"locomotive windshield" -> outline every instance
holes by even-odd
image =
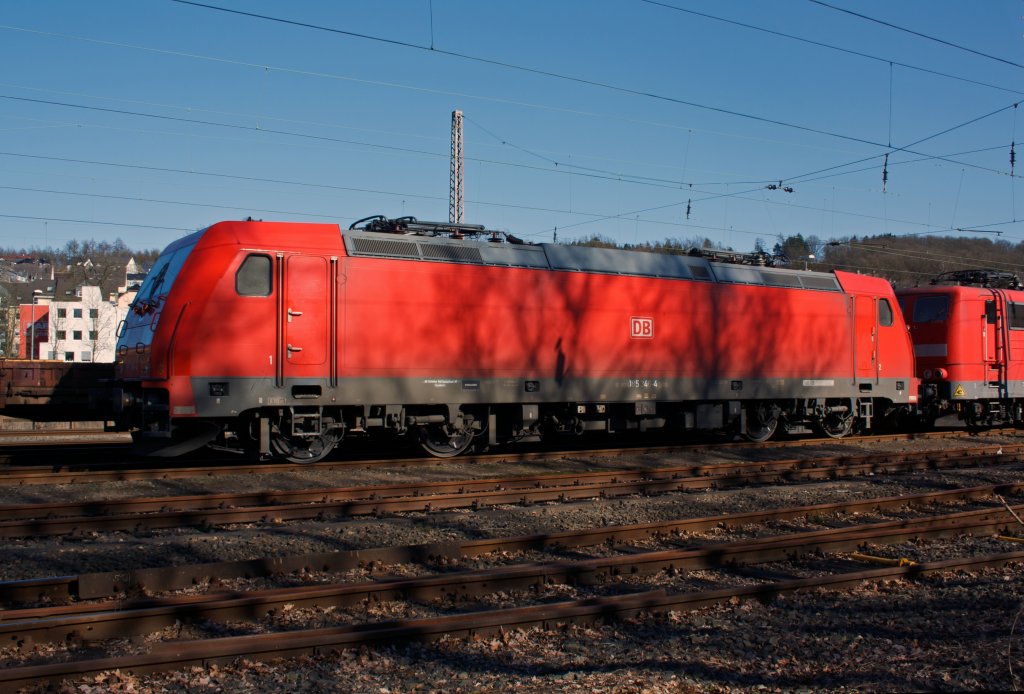
[[[125,344],[132,346],[149,343],[152,339],[154,323],[159,315],[161,306],[186,260],[203,233],[199,232],[171,245],[158,258],[131,305],[119,336],[118,345]]]
[[[912,323],[925,323],[944,322],[947,320],[949,311],[949,300],[948,296],[922,296],[917,299],[914,305]]]

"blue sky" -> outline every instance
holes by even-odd
[[[69,239],[124,240],[134,248],[153,248],[218,220],[243,218],[348,223],[372,214],[448,220],[451,111],[464,111],[466,220],[542,242],[600,235],[623,243],[705,237],[742,251],[796,233],[829,239],[876,234],[974,234],[1024,242],[1024,146],[1018,145],[1015,178],[1010,175],[1010,142],[1024,140],[1024,115],[1012,105],[1024,97],[1024,5],[1017,0],[935,1],[784,0],[777,2],[670,0],[517,0],[378,0],[370,2],[207,0],[220,10],[166,0],[4,0],[0,10],[0,241],[1,246],[63,246]],[[766,188],[779,180],[794,192]],[[884,153],[890,152],[883,189]]]

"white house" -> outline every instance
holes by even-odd
[[[74,301],[51,301],[49,307],[49,318],[48,341],[40,344],[40,354],[49,359],[85,362],[113,362],[115,357],[116,333],[119,324],[127,315],[127,303],[115,303],[103,299],[101,288],[96,286],[81,286],[81,299]]]

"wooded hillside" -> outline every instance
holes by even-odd
[[[1024,244],[1000,239],[956,237],[908,237],[878,236],[852,240],[834,245],[823,246],[823,263],[820,269],[839,269],[884,277],[901,287],[925,285],[938,274],[952,270],[989,269],[1015,273],[1024,280]]]
[[[160,253],[160,249],[130,249],[122,239],[118,238],[113,242],[87,240],[83,241],[73,240],[67,242],[63,248],[42,247],[0,248],[0,257],[11,259],[28,258],[45,261],[55,266],[74,265],[88,260],[96,264],[110,264],[123,266],[132,256],[140,266],[149,267]]]

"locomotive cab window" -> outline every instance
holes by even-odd
[[[893,326],[894,321],[894,315],[892,307],[888,300],[889,299],[881,298],[878,303],[878,317],[879,325],[885,327]]]
[[[946,321],[948,317],[949,303],[947,296],[924,296],[918,298],[915,303],[912,319],[914,323],[925,323],[942,322]]]
[[[1019,303],[1007,302],[1007,319],[1008,327],[1012,330],[1024,330],[1024,304]]]
[[[270,296],[272,289],[272,265],[270,257],[265,255],[251,254],[243,262],[236,273],[236,292],[242,296]]]

